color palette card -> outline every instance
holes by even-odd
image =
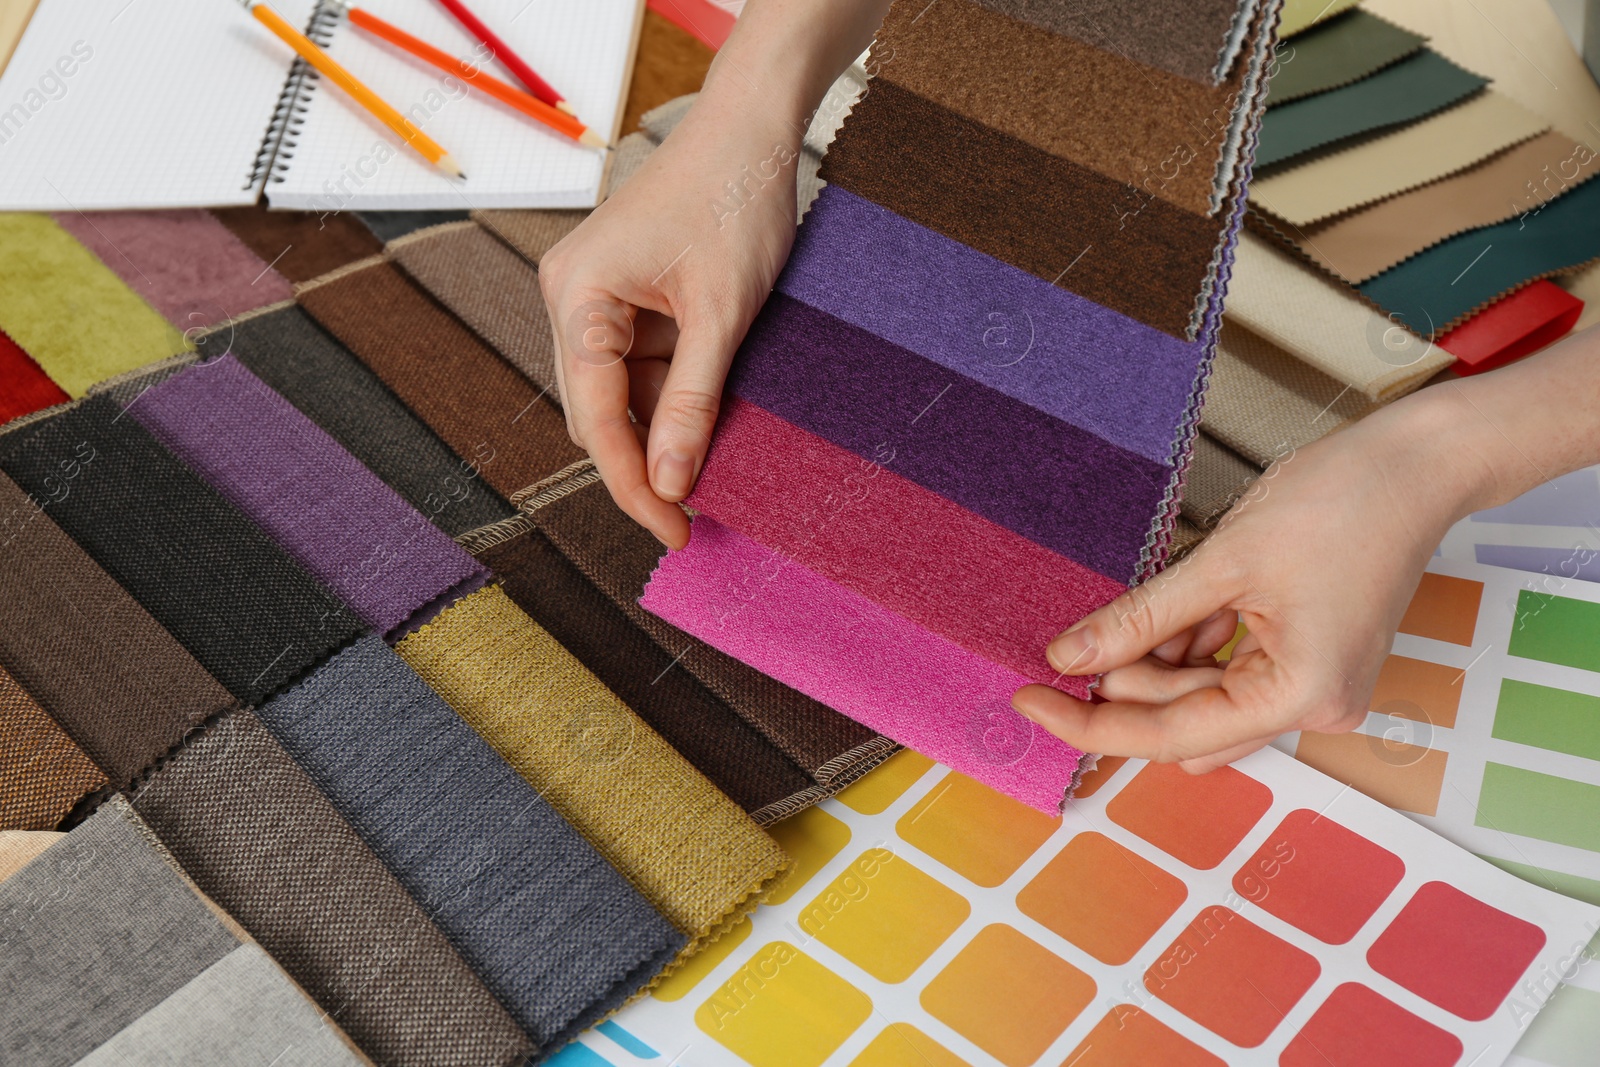
[[[1102,759],[1062,818],[1045,815],[907,750],[832,800],[772,827],[797,866],[768,906],[561,1056],[567,1067],[672,1063],[692,1067],[888,1067],[892,1065],[1264,1065],[1362,1067],[1501,1064],[1562,973],[1576,967],[1600,919],[1600,909],[1547,891],[1495,868],[1350,788],[1268,749],[1203,778],[1139,760]]]
[[[1506,505],[1477,513],[1454,525],[1442,542],[1438,555],[1446,559],[1473,562],[1600,583],[1600,465],[1580,470],[1550,481]]]

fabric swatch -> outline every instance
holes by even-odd
[[[382,635],[401,628],[418,613],[426,614],[483,585],[487,572],[322,430],[228,354],[179,373],[149,388],[129,410],[146,429],[273,539],[310,574],[340,597],[362,621]]]
[[[536,265],[547,251],[558,243],[591,213],[588,209],[523,210],[497,209],[473,211],[471,218],[495,237]]]
[[[1278,32],[1279,39],[1288,38],[1305,31],[1321,22],[1333,18],[1357,5],[1361,0],[1285,0],[1280,17]]]
[[[213,209],[212,214],[259,257],[292,283],[300,283],[381,252],[381,243],[353,213],[270,211],[260,203],[251,206]]]
[[[359,358],[460,456],[474,465],[484,480],[506,499],[587,456],[571,442],[561,413],[536,387],[389,263],[377,263],[300,291],[300,304]]]
[[[181,210],[80,213],[70,212],[54,214],[56,222],[80,241],[128,286],[184,334],[214,325],[254,309],[292,298],[290,283],[238,239],[207,211]]]
[[[684,670],[537,529],[487,551],[478,558],[492,568],[509,597],[715,785],[761,824],[776,820],[820,799],[825,792],[768,740],[697,679]]]
[[[106,776],[61,727],[27,694],[11,675],[0,668],[0,831],[29,830],[50,830],[59,824],[82,797],[106,786]]]
[[[134,806],[202,891],[235,918],[374,1062],[398,1065],[517,1065],[534,1052],[532,1043],[434,925],[426,908],[437,903],[415,901],[254,716],[242,711],[227,716],[185,746],[136,790]]]
[[[1207,532],[1180,516],[1175,524],[1173,535],[1172,560],[1178,562],[1199,546],[1207,536]]]
[[[624,135],[637,129],[644,114],[668,101],[701,88],[715,54],[713,49],[656,11],[647,9],[644,14],[640,37],[620,128]]]
[[[662,970],[683,947],[686,940],[573,828],[381,640],[367,637],[339,654],[292,689],[265,703],[256,714],[412,896],[429,905],[431,918],[521,1026],[543,1049],[554,1051],[615,1008]]]
[[[1270,85],[1269,106],[1277,106],[1293,100],[1349,85],[1417,52],[1426,40],[1421,36],[1357,8],[1328,20],[1301,35],[1290,45],[1279,48]]]
[[[466,210],[393,210],[389,211],[356,211],[357,218],[384,244],[416,231],[447,223],[466,220],[471,214]]]
[[[105,774],[111,788],[120,788],[179,743],[187,732],[232,703],[230,695],[175,639],[10,479],[0,474],[0,543],[0,664]],[[70,489],[74,481],[53,483]]]
[[[120,796],[101,806],[91,817],[0,885],[0,986],[8,992],[0,1002],[0,1061],[49,1067],[74,1063],[232,950],[239,941],[151,839],[151,834]]]
[[[1252,181],[1249,202],[1299,227],[1414,189],[1455,173],[1513,145],[1521,143],[1549,129],[1549,123],[1491,88],[1429,118]]]
[[[477,467],[457,456],[364,365],[298,307],[283,307],[232,324],[216,334],[243,365],[312,420],[426,517],[452,537],[511,517],[516,511],[480,480]],[[210,349],[211,337],[201,339]]]
[[[1228,316],[1253,333],[1375,401],[1388,401],[1412,391],[1452,362],[1450,354],[1405,331],[1347,288],[1310,270],[1260,237],[1248,231],[1240,235],[1227,301]]]
[[[821,785],[831,791],[843,787],[892,754],[896,745],[868,728],[715,649],[697,642],[681,630],[641,607],[638,600],[665,550],[662,545],[618,508],[603,485],[597,484],[564,497],[532,513],[535,524],[577,567],[686,671],[693,675]]]
[[[371,1063],[255,943],[240,944],[80,1060],[76,1067],[162,1067],[201,1063],[225,1066],[268,1063],[273,1067],[358,1067]]]
[[[827,581],[807,568],[701,515],[695,518],[689,547],[666,556],[644,595],[645,606],[706,641],[929,756],[1041,810],[1056,814],[1076,783],[1083,754],[1019,715],[1010,707],[1010,696],[1029,680],[934,635],[868,599]]]
[[[67,836],[61,832],[38,830],[0,830],[0,882],[3,882],[21,870],[56,842]]]
[[[49,378],[32,358],[5,333],[0,332],[0,424],[41,409],[67,402],[70,398],[58,385]]]
[[[1195,440],[1194,455],[1186,476],[1182,500],[1182,515],[1201,529],[1211,530],[1261,474],[1263,470],[1237,454],[1202,430]]]
[[[356,635],[359,626],[348,610],[251,522],[169,452],[108,396],[95,396],[52,418],[0,438],[0,467],[102,567],[126,589],[237,698],[255,704]],[[107,773],[120,776],[101,758]]]
[[[608,163],[606,196],[614,195],[642,166],[657,146],[657,142],[644,133],[640,132],[626,135],[619,141]]]
[[[555,396],[554,344],[547,310],[534,266],[474,222],[423,231],[390,244],[388,254],[417,282],[523,374]]]
[[[80,397],[96,382],[188,349],[185,337],[142,300],[73,236],[44,214],[0,213],[0,243],[8,252],[0,263],[0,326],[69,396]]]
[[[1584,301],[1549,281],[1538,280],[1497,301],[1438,338],[1438,344],[1454,355],[1457,361],[1452,369],[1458,374],[1469,375],[1491,370],[1533,353],[1553,343],[1572,331],[1584,311]]]
[[[715,937],[755,905],[787,862],[776,843],[494,585],[462,600],[396,647],[401,656],[695,945]]]
[[[673,99],[641,115],[639,126],[658,144],[663,143],[697,101],[699,92],[691,92]]]

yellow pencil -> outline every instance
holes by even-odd
[[[331,58],[316,44],[296,29],[265,3],[250,3],[244,0],[252,15],[292,48],[307,62],[341,88],[359,104],[390,128],[403,140],[446,174],[464,179],[464,174],[444,149]]]

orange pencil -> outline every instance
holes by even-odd
[[[357,103],[376,117],[432,164],[453,177],[466,178],[444,149],[330,57],[317,45],[265,4],[242,0],[253,16],[287,44],[308,63],[346,92]]]
[[[347,13],[352,24],[441,69],[455,74],[471,85],[561,133],[589,147],[607,147],[606,141],[568,113],[561,111],[418,38],[360,8],[352,8]]]

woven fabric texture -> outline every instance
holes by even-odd
[[[1276,106],[1296,99],[1348,85],[1415,53],[1423,46],[1424,37],[1358,9],[1327,21],[1302,35],[1280,52],[1270,85],[1270,105]]]
[[[428,903],[431,917],[516,1020],[545,1050],[554,1051],[621,1003],[670,962],[686,940],[572,827],[382,641],[369,637],[346,649],[300,684],[263,705],[256,714],[415,899]]]
[[[0,331],[0,424],[30,413],[68,401],[69,397],[20,346],[4,333]]]
[[[471,216],[481,227],[535,264],[590,214],[589,209],[507,210],[475,210]]]
[[[403,658],[681,931],[697,943],[715,935],[755,904],[787,861],[774,841],[494,585],[462,600],[396,647]]]
[[[3,882],[25,867],[57,841],[66,837],[64,833],[54,831],[0,830],[0,882]]]
[[[1182,501],[1182,515],[1200,528],[1208,530],[1213,527],[1262,473],[1261,469],[1203,431],[1196,437],[1193,457],[1185,482]]]
[[[613,195],[639,170],[657,146],[657,142],[644,132],[637,132],[621,138],[612,154],[607,173],[607,196]]]
[[[109,780],[94,762],[50,716],[22,688],[12,676],[0,668],[0,830],[50,830],[59,824],[80,798],[105,786]]]
[[[268,210],[263,203],[254,206],[216,209],[211,213],[259,257],[292,283],[303,282],[382,251],[381,243],[357,217],[347,212],[324,213]]]
[[[621,126],[622,134],[628,134],[637,129],[643,114],[673,99],[700,90],[715,54],[711,48],[656,11],[646,9]]]
[[[185,337],[141,299],[87,249],[48,216],[25,213],[0,213],[0,246],[7,250],[0,262],[0,327],[42,367],[52,380],[73,397],[83,396],[95,382],[186,350]]]
[[[425,905],[413,899],[254,716],[238,711],[194,739],[136,790],[134,806],[203,892],[234,917],[374,1062],[398,1065],[516,1065],[533,1052],[532,1043],[434,925]]]
[[[228,354],[169,377],[144,393],[129,411],[167,447],[272,538],[317,579],[339,596],[363,622],[382,634],[398,629],[414,616],[482,586],[488,573],[320,428]]]
[[[0,554],[0,663],[105,773],[110,785],[118,789],[181,741],[186,732],[232,703],[230,695],[175,639],[10,479],[0,474],[0,514],[5,516]]]
[[[437,526],[452,536],[511,517],[516,511],[479,479],[477,467],[457,456],[362,363],[298,307],[285,307],[232,324],[217,335],[250,371],[294,405]]]
[[[470,218],[470,212],[466,210],[396,210],[392,211],[360,211],[356,213],[361,222],[382,242],[387,243],[417,230]]]

